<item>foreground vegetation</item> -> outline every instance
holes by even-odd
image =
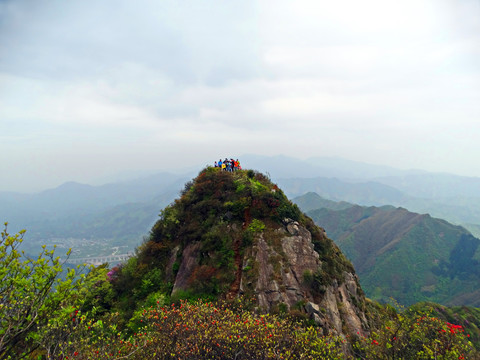
[[[463,326],[448,322],[432,315],[440,310],[432,304],[399,312],[390,306],[370,305],[372,324],[369,337],[345,338],[321,335],[321,329],[286,313],[262,314],[255,312],[251,301],[246,300],[229,302],[183,301],[166,305],[171,300],[160,294],[152,298],[153,303],[136,312],[128,323],[123,322],[121,313],[107,310],[112,285],[106,267],[95,268],[85,277],[79,275],[76,270],[70,270],[64,280],[60,279],[62,267],[52,251],[44,250],[36,259],[27,259],[18,249],[23,234],[10,235],[4,230],[0,246],[0,359],[177,359],[223,359],[227,358],[248,359],[472,359],[478,356]]]

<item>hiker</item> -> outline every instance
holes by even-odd
[[[217,161],[214,162],[214,167],[218,167],[219,168],[223,171],[233,172],[241,169],[240,163],[238,159],[234,160],[232,157],[231,159],[225,158],[224,160],[220,159],[217,163]]]

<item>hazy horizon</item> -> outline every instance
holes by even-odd
[[[132,170],[123,169],[116,172],[112,168],[112,173],[99,177],[92,174],[88,180],[84,181],[72,178],[57,183],[53,183],[41,188],[35,188],[15,190],[0,188],[0,192],[9,192],[31,194],[53,189],[68,183],[76,183],[93,186],[98,186],[133,181],[163,173],[167,173],[182,176],[196,176],[198,172],[208,165],[213,166],[216,160],[225,158],[220,156],[220,157],[207,162],[194,164],[190,166],[175,168],[139,169]],[[424,169],[414,168],[401,168],[385,164],[376,164],[363,162],[345,158],[335,157],[323,157],[319,156],[315,158],[343,161],[351,161],[362,165],[388,168],[405,172],[405,175],[422,173],[461,176],[480,179],[480,177],[463,175],[454,173],[429,171]],[[293,157],[286,154],[279,154],[268,156],[256,154],[242,154],[247,157],[260,158],[264,156],[267,160],[278,157],[287,157],[289,160],[298,161],[300,165],[306,165],[311,158],[302,159]],[[250,168],[264,172],[270,172],[267,161],[264,168],[260,169],[254,166],[250,167],[248,161],[243,163],[246,169]],[[376,177],[374,176],[370,177],[367,173],[365,176],[366,182]],[[338,178],[338,176],[332,176],[326,173],[322,177],[329,178],[333,177]],[[297,177],[294,169],[292,169],[292,178]],[[275,181],[279,178],[275,177],[271,179]],[[243,156],[237,156],[241,161]],[[337,169],[342,169],[341,164]],[[313,178],[319,175],[312,175]],[[362,181],[359,177],[357,180]],[[348,180],[347,176],[344,180]]]
[[[55,187],[68,181],[95,183],[126,171],[143,172],[196,167],[226,156],[240,156],[247,153],[269,156],[281,154],[300,159],[315,157],[338,157],[371,164],[479,177],[480,129],[480,2],[476,0],[368,1],[258,1],[246,0],[194,2],[140,0],[136,2],[106,0],[101,2],[86,1],[4,0],[0,2],[0,161],[2,171],[0,191],[30,192]]]

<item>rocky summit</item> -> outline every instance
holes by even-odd
[[[267,176],[252,170],[241,170],[229,172],[209,167],[200,172],[197,178],[186,184],[179,198],[161,212],[160,218],[153,227],[149,236],[138,250],[134,260],[128,263],[129,270],[124,269],[118,273],[116,284],[121,284],[123,305],[134,304],[147,298],[153,293],[163,293],[175,300],[184,298],[233,299],[239,297],[253,302],[258,311],[269,312],[289,312],[294,315],[310,318],[323,329],[324,334],[367,334],[368,326],[365,311],[365,297],[353,267],[339,249],[313,221],[299,210]]]

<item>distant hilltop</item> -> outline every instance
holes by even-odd
[[[464,228],[426,214],[420,214],[392,206],[372,207],[364,207],[352,204],[329,201],[314,193],[309,193],[293,200],[318,224],[321,224],[353,263],[359,275],[364,289],[370,298],[386,303],[392,297],[404,305],[410,305],[423,301],[432,301],[446,305],[461,305],[480,306],[480,291],[478,287],[480,279],[480,240],[476,238]]]

